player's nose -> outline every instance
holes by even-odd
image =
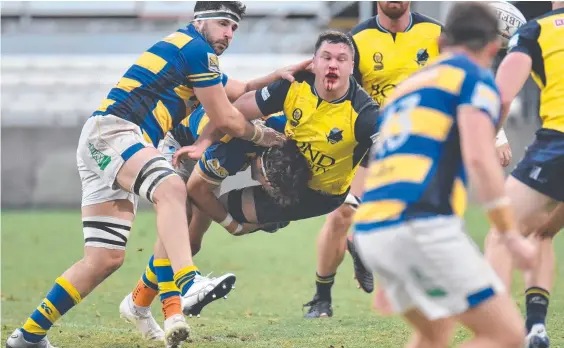
[[[224,34],[224,38],[228,40],[231,40],[233,37],[234,31],[230,28],[229,28],[225,30]]]

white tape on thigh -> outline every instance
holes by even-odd
[[[121,219],[113,217],[101,216],[96,216],[92,217],[85,217],[82,219],[83,223],[83,229],[85,241],[85,246],[90,247],[96,247],[110,249],[125,250],[131,227],[131,221]]]
[[[136,179],[132,187],[131,191],[140,196],[145,197],[151,202],[153,202],[153,194],[158,186],[160,184],[168,177],[174,175],[178,175],[164,157],[155,157],[147,162],[142,168],[138,174]]]
[[[356,211],[361,202],[360,199],[350,193],[348,193],[344,203],[345,204],[349,205],[352,209]]]

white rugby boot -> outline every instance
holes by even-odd
[[[219,277],[210,278],[206,276],[196,275],[194,279],[194,282],[185,295],[181,297],[181,302],[183,313],[188,316],[199,316],[203,308],[210,303],[221,298],[227,299],[227,295],[231,290],[235,288],[234,284],[236,280],[236,276],[231,273],[227,273]]]
[[[57,348],[50,344],[49,340],[45,337],[37,343],[33,343],[29,342],[24,339],[23,334],[20,329],[16,329],[12,334],[7,340],[6,344],[6,348]]]
[[[545,326],[542,324],[536,324],[532,326],[530,333],[526,336],[525,343],[525,348],[550,348],[550,342]]]
[[[190,327],[182,314],[176,314],[166,319],[164,323],[165,341],[167,348],[176,348],[180,347],[181,343],[187,341],[189,337],[190,333]]]
[[[158,341],[164,341],[165,334],[159,325],[155,320],[152,315],[150,308],[143,308],[134,305],[131,292],[122,301],[119,307],[120,317],[128,322],[135,324],[142,337],[147,340]]]

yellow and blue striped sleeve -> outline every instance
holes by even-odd
[[[238,142],[232,142],[228,144],[222,143],[212,144],[204,153],[198,163],[199,173],[204,175],[204,179],[208,179],[207,182],[218,184],[227,177],[235,174],[244,168],[245,168],[248,160],[244,150]]]
[[[180,52],[185,68],[184,72],[188,80],[192,85],[193,87],[200,88],[212,86],[223,82],[223,78],[219,66],[219,59],[207,42],[197,39],[192,41],[183,47]]]

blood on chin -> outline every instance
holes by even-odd
[[[338,79],[334,78],[325,77],[324,80],[324,85],[326,90],[331,91],[333,90]]]

